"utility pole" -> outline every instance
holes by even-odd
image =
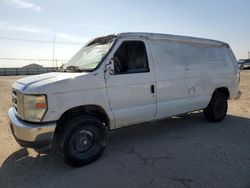
[[[248,59],[250,59],[250,51],[248,51]]]
[[[53,53],[52,64],[52,68],[54,66],[54,62],[55,54],[55,33],[53,36]]]

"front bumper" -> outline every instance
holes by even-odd
[[[22,120],[16,116],[14,108],[10,108],[8,112],[10,123],[12,133],[18,143],[23,147],[33,148],[40,149],[44,148],[48,148],[53,145],[52,144],[53,139],[56,126],[56,122],[42,123],[33,123],[27,122]]]

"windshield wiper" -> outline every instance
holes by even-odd
[[[82,68],[81,70],[79,66],[69,65],[71,66],[66,67],[66,70],[69,70],[73,72],[83,72]]]

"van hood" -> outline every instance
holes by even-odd
[[[89,74],[90,73],[72,73],[58,72],[55,72],[51,73],[47,73],[38,75],[30,76],[17,80],[15,84],[13,86],[15,89],[15,85],[19,85],[18,89],[19,88],[22,92],[29,94],[39,94],[64,91],[66,92],[72,90],[72,86],[75,88],[73,83],[73,85],[72,85],[72,81],[80,78],[85,79],[89,79],[87,78]]]

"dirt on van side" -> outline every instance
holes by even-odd
[[[15,80],[24,76],[0,76],[0,187],[23,187],[27,188],[42,187],[50,188],[61,187],[131,187],[137,188],[142,187],[198,187],[250,187],[250,71],[242,71],[240,86],[242,93],[240,100],[233,100],[229,101],[228,115],[222,123],[210,123],[206,121],[201,113],[192,113],[181,116],[144,124],[139,126],[134,126],[111,132],[109,136],[109,142],[103,156],[97,162],[81,168],[72,168],[63,163],[60,157],[52,152],[48,154],[40,155],[31,149],[25,149],[19,146],[15,141],[11,133],[7,116],[7,112],[11,105],[11,86]]]

